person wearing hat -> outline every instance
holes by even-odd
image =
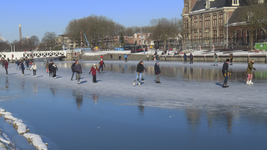
[[[224,80],[223,88],[224,86],[225,88],[230,86],[227,85],[227,83],[229,75],[229,70],[228,72],[229,64],[230,60],[228,59],[227,58],[223,65],[222,70],[223,75],[225,79]]]
[[[159,61],[157,60],[154,66],[154,68],[156,76],[156,83],[161,83],[160,80],[160,73],[161,73],[159,65]]]
[[[252,78],[253,78],[252,69],[256,70],[257,69],[253,67],[254,62],[253,58],[248,64],[247,70],[246,71],[248,75],[246,84],[253,84],[253,82],[251,82]]]
[[[92,72],[93,79],[93,83],[97,83],[96,78],[96,71],[97,71],[101,74],[95,63],[94,63],[89,73],[90,76],[91,72]]]
[[[103,66],[106,67],[104,62],[102,58],[101,61],[99,63],[99,69],[102,73],[103,71]]]

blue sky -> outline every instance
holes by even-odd
[[[92,15],[92,14],[105,16],[127,27],[130,26],[144,26],[149,25],[149,20],[163,17],[168,18],[175,18],[173,17],[181,18],[181,15],[183,7],[183,0],[167,0],[163,1],[141,0],[128,1],[112,0],[101,0],[103,1],[95,0],[72,0],[74,1],[62,0],[24,0],[0,0],[0,30],[1,36],[10,42],[19,39],[19,24],[22,24],[22,35],[23,37],[35,35],[41,40],[46,31],[54,32],[58,35],[64,33],[66,27],[71,20],[86,17]]]

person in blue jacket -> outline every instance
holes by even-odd
[[[20,69],[22,70],[22,74],[24,77],[24,72],[25,68],[22,60],[20,64]]]
[[[187,63],[187,56],[185,52],[184,55],[184,63]]]
[[[124,55],[125,61],[126,63],[127,61],[127,54]]]

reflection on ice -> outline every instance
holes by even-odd
[[[92,100],[93,100],[96,105],[98,101],[98,95],[96,94],[92,94]]]
[[[73,91],[73,95],[75,98],[78,109],[80,110],[81,107],[83,103],[83,96],[82,92],[77,91]]]

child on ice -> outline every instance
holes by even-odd
[[[94,63],[89,73],[90,76],[91,72],[92,72],[93,79],[93,83],[97,83],[96,78],[96,71],[97,71],[101,74],[95,63]]]

